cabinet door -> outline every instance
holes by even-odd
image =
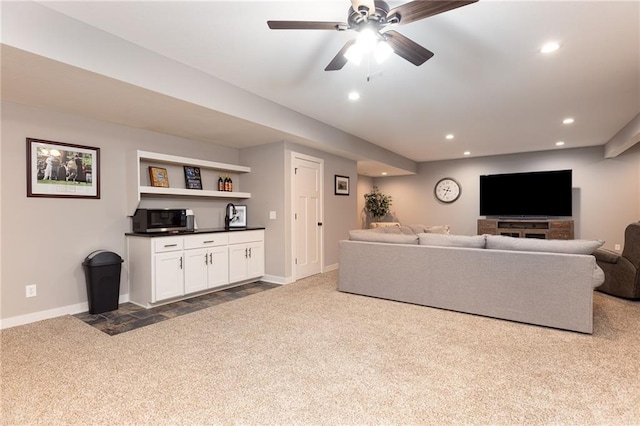
[[[155,274],[154,287],[154,291],[152,297],[152,303],[158,301],[174,297],[184,295],[183,251],[172,252],[162,253],[154,255],[154,270]]]
[[[229,282],[232,283],[241,281],[247,278],[248,244],[234,244],[229,246]]]
[[[187,294],[206,289],[208,282],[208,278],[209,254],[207,249],[196,249],[192,250],[185,250],[184,255],[185,259],[184,274],[185,279],[184,283],[185,294]]]
[[[265,267],[264,264],[264,246],[263,242],[253,242],[248,244],[248,250],[249,248],[247,263],[247,278],[253,278],[263,276]]]
[[[208,287],[212,288],[224,285],[229,284],[229,264],[228,247],[226,246],[210,248],[208,251]]]

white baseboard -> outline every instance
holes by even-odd
[[[339,264],[337,263],[334,264],[325,266],[323,270],[323,272],[329,272],[334,271],[339,269]]]
[[[73,315],[84,312],[88,312],[89,309],[88,302],[84,302],[76,304],[23,315],[16,316],[0,320],[0,329],[6,329],[18,326],[66,315]],[[119,295],[119,304],[129,302],[129,294]]]
[[[285,277],[269,275],[265,275],[259,280],[266,282],[274,284],[283,285],[291,283],[295,281],[290,277]]]

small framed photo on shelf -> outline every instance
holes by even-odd
[[[350,191],[349,190],[349,177],[345,176],[337,175],[335,175],[335,187],[334,194],[337,195],[343,195],[348,196]]]
[[[149,171],[151,186],[156,187],[164,187],[169,188],[169,181],[166,168],[164,168],[149,166]]]
[[[186,189],[198,189],[202,190],[202,183],[200,169],[199,167],[185,166],[184,167],[185,181],[185,185]]]
[[[236,205],[235,208],[235,213],[230,219],[229,226],[233,228],[243,228],[247,227],[247,205]]]

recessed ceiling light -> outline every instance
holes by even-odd
[[[557,146],[562,146],[566,143],[563,141],[558,141],[554,144]]]
[[[540,52],[543,53],[550,53],[554,52],[560,48],[560,44],[556,42],[547,42],[541,47]]]
[[[574,119],[569,117],[570,118],[566,118],[562,121],[563,123],[564,124],[570,124],[574,123],[575,120]]]
[[[351,92],[350,92],[348,96],[349,100],[354,101],[359,100],[360,98],[360,94],[357,92],[353,91]]]
[[[468,156],[472,153],[470,151],[466,151],[463,153],[465,156]]]
[[[381,175],[385,176],[389,173],[386,172],[382,172]]]
[[[449,140],[454,139],[454,135],[452,134],[448,134],[444,137]]]

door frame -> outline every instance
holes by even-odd
[[[319,217],[323,225],[320,230],[319,240],[320,266],[320,273],[324,273],[324,160],[320,158],[293,151],[290,151],[290,202],[291,208],[290,212],[291,254],[291,282],[297,282],[297,264],[296,266],[297,250],[295,213],[296,207],[296,186],[295,167],[296,159],[300,159],[317,163],[319,164],[320,172],[319,180],[320,180],[319,194],[320,208]]]

